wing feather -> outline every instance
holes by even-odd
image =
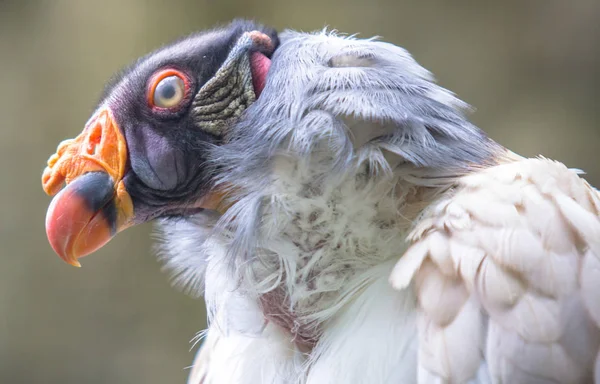
[[[588,382],[599,372],[600,322],[600,194],[572,170],[567,169],[563,164],[542,158],[520,160],[487,169],[463,178],[456,187],[426,210],[409,237],[411,246],[398,262],[390,279],[395,288],[402,289],[414,280],[419,303],[419,383],[442,382],[459,383],[479,380],[482,367],[487,367],[492,383],[573,383]]]

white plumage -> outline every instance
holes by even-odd
[[[542,158],[527,160],[499,146],[464,119],[460,110],[466,105],[432,82],[429,74],[402,49],[379,41],[339,37],[331,33],[302,34],[286,31],[275,54],[265,90],[229,136],[229,143],[215,149],[212,158],[228,165],[220,184],[229,188],[229,209],[222,215],[163,222],[163,259],[176,276],[176,282],[196,293],[204,292],[211,322],[190,377],[189,384],[296,383],[300,384],[363,383],[584,383],[594,380],[600,345],[600,195],[577,174],[560,163]]]
[[[600,195],[575,173],[559,163],[545,159],[522,159],[487,169],[460,179],[453,191],[429,207],[408,238],[412,245],[396,265],[391,280],[395,288],[402,289],[415,279],[420,310],[419,325],[419,363],[431,378],[460,382],[472,376],[480,364],[487,362],[493,382],[510,383],[551,382],[568,383],[591,382],[594,366],[600,343],[597,311],[598,291],[593,289],[600,241]]]

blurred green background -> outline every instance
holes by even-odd
[[[60,140],[77,135],[90,115],[105,82],[115,71],[139,56],[179,36],[237,17],[256,18],[279,29],[315,30],[327,26],[365,37],[380,35],[383,39],[407,47],[421,63],[435,73],[441,83],[478,109],[472,119],[498,141],[523,155],[543,154],[587,171],[589,181],[600,186],[599,148],[600,142],[600,0],[482,1],[455,0],[417,1],[332,1],[324,0],[282,1],[166,0],[92,1],[76,0],[0,1],[0,261],[0,383],[183,383],[193,357],[189,341],[205,324],[204,305],[172,289],[151,251],[151,224],[130,229],[93,256],[83,260],[83,268],[77,269],[64,264],[50,249],[44,233],[44,215],[50,199],[41,191],[40,176],[46,160]]]

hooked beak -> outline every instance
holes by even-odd
[[[134,165],[131,172],[135,172],[135,162],[130,162],[126,139],[109,106],[102,106],[91,118],[80,135],[73,139],[64,141],[59,145],[55,154],[51,156],[42,177],[43,190],[49,195],[55,195],[48,209],[46,219],[46,233],[52,248],[66,262],[74,266],[80,266],[78,259],[99,249],[119,232],[142,220],[135,219],[133,201],[123,181],[130,163]],[[247,64],[251,74],[254,93],[258,97],[265,86],[266,78],[271,62],[269,58],[275,48],[271,37],[259,31],[250,31],[242,35],[230,55],[251,53]],[[227,211],[226,188],[211,190],[192,204],[187,201],[180,202],[184,209],[170,201],[178,215],[188,208],[215,210],[221,212]],[[207,100],[214,96],[209,92],[217,92],[223,79],[216,76],[211,86],[203,85],[208,93]],[[142,214],[139,210],[144,207],[139,194],[135,198],[138,213],[145,221],[159,216],[162,212],[155,212],[155,216]],[[213,119],[211,105],[205,106]],[[134,188],[130,185],[132,194],[136,195]],[[131,153],[135,154],[134,146]]]
[[[115,234],[133,224],[133,203],[123,183],[128,157],[126,141],[110,110],[106,107],[99,110],[88,122],[82,133],[74,139],[64,141],[59,145],[56,153],[51,156],[42,177],[43,188],[48,195],[55,195],[48,209],[46,219],[46,233],[52,248],[66,262],[74,266],[80,266],[78,258],[88,255],[106,244]],[[68,184],[61,190],[63,183]]]

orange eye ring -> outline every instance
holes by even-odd
[[[152,75],[148,82],[147,102],[152,109],[159,112],[174,112],[180,110],[186,103],[189,99],[191,91],[191,83],[189,77],[183,72],[173,68],[169,68],[160,70]],[[157,95],[156,93],[160,86],[164,87],[164,82],[171,82],[171,84],[166,85],[172,88],[174,98],[170,101],[174,103],[170,106],[168,101],[162,105],[157,105]]]

